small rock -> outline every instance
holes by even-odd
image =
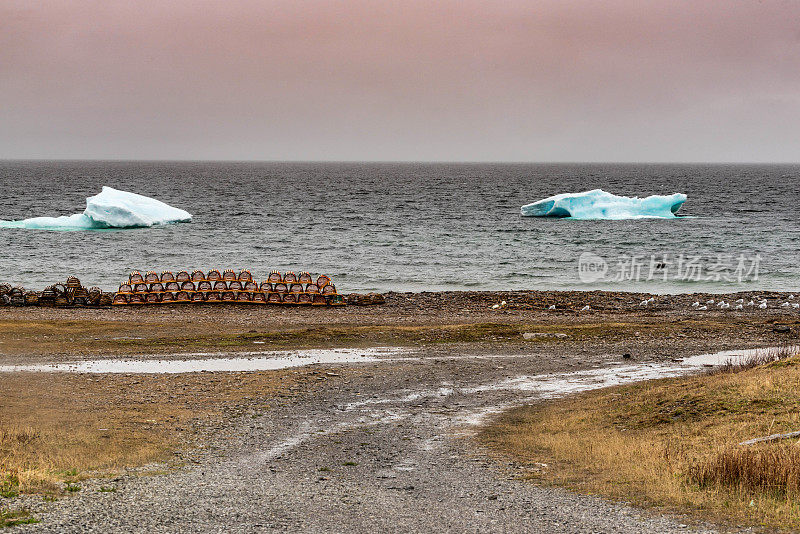
[[[792,331],[791,330],[790,326],[786,325],[775,325],[773,328],[773,332],[780,333],[789,333]]]
[[[622,355],[623,359],[631,359],[632,357],[633,356],[629,353],[626,353]]]
[[[537,338],[566,338],[567,334],[562,333],[542,332],[526,332],[522,334],[524,340],[529,340]]]

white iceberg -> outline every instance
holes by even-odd
[[[62,230],[81,230],[123,228],[138,228],[180,222],[189,222],[193,218],[190,213],[149,197],[104,186],[99,194],[86,198],[86,208],[83,213],[57,217],[38,217],[17,221],[0,221],[0,228],[12,228]]]
[[[687,195],[680,193],[675,193],[671,195],[654,195],[643,198],[619,196],[598,189],[589,191],[578,193],[565,193],[553,196],[522,206],[521,211],[521,216],[584,219],[607,219],[612,220],[650,218],[674,218],[676,213],[687,199]]]

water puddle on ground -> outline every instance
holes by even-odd
[[[751,349],[722,351],[714,353],[702,354],[667,363],[652,363],[625,365],[569,372],[515,377],[467,388],[462,388],[458,391],[465,394],[478,394],[503,391],[516,391],[523,393],[522,397],[512,402],[482,408],[461,416],[458,421],[464,426],[476,426],[482,424],[487,418],[516,405],[538,399],[552,399],[586,391],[648,380],[684,376],[709,368],[746,363],[752,359],[765,362],[789,353],[800,353],[800,346],[785,346]]]
[[[365,349],[346,348],[342,349],[316,349],[293,351],[277,351],[250,353],[245,357],[228,358],[172,359],[111,359],[32,365],[12,365],[0,366],[0,372],[18,372],[22,371],[37,372],[107,373],[156,374],[169,374],[203,372],[236,372],[274,370],[318,364],[366,363],[389,359],[407,350],[399,348],[381,347]]]
[[[697,355],[683,359],[682,364],[693,366],[714,366],[723,365],[727,363],[735,364],[739,364],[744,362],[751,358],[765,357],[764,358],[772,357],[776,359],[783,353],[800,353],[800,346],[782,346],[780,347],[771,347],[751,349],[722,351],[714,353]]]
[[[590,390],[656,379],[683,376],[698,372],[708,368],[731,364],[745,363],[752,357],[760,360],[773,359],[789,352],[800,352],[800,347],[769,347],[756,349],[731,350],[693,356],[669,362],[634,363],[574,371],[532,375],[521,375],[475,385],[458,387],[449,382],[442,383],[441,387],[415,391],[403,391],[401,396],[366,399],[343,404],[338,407],[344,411],[360,410],[381,405],[405,405],[417,403],[427,400],[448,402],[448,398],[456,396],[462,401],[477,405],[452,418],[452,422],[459,426],[474,426],[482,424],[486,419],[516,405],[537,400],[552,399]],[[505,392],[504,401],[498,404],[496,399]],[[514,395],[514,400],[508,401],[508,393]]]

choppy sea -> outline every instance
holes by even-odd
[[[273,269],[330,274],[341,292],[369,290],[382,291],[548,289],[597,289],[669,292],[760,290],[800,290],[800,165],[479,164],[30,161],[0,161],[0,220],[81,213],[87,197],[96,194],[105,185],[155,198],[193,213],[193,222],[141,229],[72,232],[0,228],[0,280],[38,290],[74,274],[85,284],[113,290],[133,270],[251,269],[257,278],[264,278]],[[678,218],[616,221],[522,218],[519,206],[558,193],[597,189],[628,196],[683,192],[689,196]]]

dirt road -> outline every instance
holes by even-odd
[[[546,386],[555,379],[593,387],[603,384],[596,373],[582,374],[581,370],[609,367],[614,370],[609,376],[622,380],[636,379],[636,369],[651,369],[665,362],[622,361],[618,354],[603,353],[557,354],[548,351],[510,354],[501,349],[472,355],[466,346],[456,351],[412,351],[383,362],[331,368],[321,386],[290,399],[266,413],[246,415],[230,428],[222,430],[210,449],[197,457],[196,464],[152,476],[127,475],[119,478],[86,483],[80,493],[53,503],[37,504],[33,510],[42,523],[19,528],[45,532],[260,532],[265,531],[360,532],[392,531],[399,532],[670,532],[707,529],[617,504],[538,485],[520,478],[544,466],[513,466],[499,458],[492,458],[471,439],[477,424],[506,406],[540,399],[554,392]],[[675,346],[675,355],[683,354],[683,347]]]

